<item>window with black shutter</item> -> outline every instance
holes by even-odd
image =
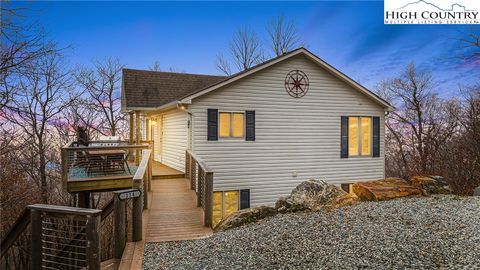
[[[248,189],[242,189],[244,190],[240,190],[240,209],[243,209],[250,208],[250,190]]]
[[[255,111],[246,111],[246,141],[255,141]]]
[[[218,139],[218,110],[216,109],[208,109],[207,116],[208,127],[207,134],[207,140],[212,141],[217,141]]]
[[[356,157],[379,157],[380,153],[380,117],[360,116],[341,116],[341,158]]]
[[[379,157],[380,155],[380,117],[373,117],[373,148],[372,153],[373,157]]]

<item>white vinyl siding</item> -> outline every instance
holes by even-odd
[[[176,110],[172,110],[162,114],[161,131],[161,151],[160,149],[162,163],[170,167],[174,168],[183,172],[184,170],[185,151],[187,147],[188,136],[187,115],[186,111]]]
[[[214,170],[214,191],[250,189],[251,205],[272,204],[281,196],[288,195],[297,184],[311,178],[322,179],[334,184],[348,183],[363,180],[378,179],[384,177],[384,139],[380,143],[380,158],[370,157],[340,158],[340,138],[341,116],[359,115],[380,117],[380,137],[384,138],[384,111],[382,107],[361,93],[341,81],[303,56],[296,56],[265,69],[224,87],[194,99],[188,109],[193,113],[194,141],[194,150]],[[256,115],[256,141],[229,140],[207,141],[207,112],[209,108],[225,111],[239,111],[254,110]],[[286,74],[295,69],[304,71],[311,82],[308,92],[303,98],[293,98],[286,93],[284,85]]]

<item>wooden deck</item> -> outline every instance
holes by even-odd
[[[173,241],[197,239],[206,237],[212,234],[212,230],[203,225],[203,210],[196,206],[196,196],[194,192],[189,189],[187,179],[183,178],[173,178],[152,181],[152,194],[145,240],[147,242],[156,242]]]
[[[152,175],[153,179],[163,179],[180,178],[184,178],[185,174],[182,172],[170,167],[163,164],[157,161],[153,161],[152,171]]]
[[[196,206],[196,196],[194,192],[190,190],[188,181],[183,173],[155,161],[152,172],[154,179],[152,182],[152,191],[148,193],[149,201],[149,208],[143,214],[143,241],[127,243],[121,261],[120,259],[118,270],[134,270],[141,269],[143,260],[145,242],[160,242],[189,240],[209,237],[212,233],[211,229],[203,225],[203,212],[202,208]]]

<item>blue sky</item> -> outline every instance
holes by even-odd
[[[117,57],[129,68],[145,69],[158,60],[164,69],[172,68],[183,72],[209,74],[218,74],[214,64],[217,53],[226,53],[229,42],[238,27],[250,27],[266,42],[265,24],[272,18],[280,14],[295,21],[304,43],[308,49],[356,80],[372,90],[380,80],[396,75],[407,63],[414,61],[420,68],[431,70],[438,84],[437,90],[442,97],[455,95],[459,85],[472,83],[480,77],[480,65],[467,65],[457,58],[459,45],[458,38],[468,26],[454,25],[383,25],[383,1],[327,1],[305,2],[101,2],[17,2],[9,4],[29,6],[29,18],[37,21],[60,46],[73,45],[68,54],[70,62],[88,65],[94,58]]]

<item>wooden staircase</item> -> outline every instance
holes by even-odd
[[[151,201],[145,239],[146,242],[156,242],[173,241],[197,239],[206,237],[212,234],[212,230],[203,224],[203,209],[197,206],[197,199],[194,191],[190,190],[187,179],[178,177],[152,181]]]

